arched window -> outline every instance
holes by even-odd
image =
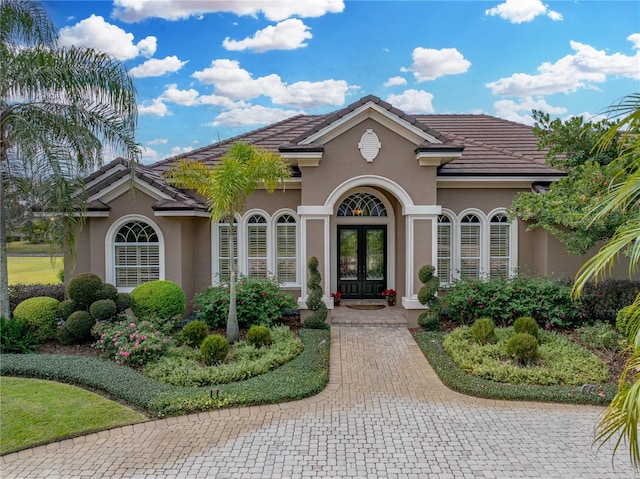
[[[231,270],[231,259],[230,224],[223,221],[219,222],[217,226],[218,228],[217,234],[218,238],[218,271],[217,271],[220,282],[229,282]],[[234,222],[233,231],[233,258],[235,266],[237,267],[238,254],[237,231],[237,226]]]
[[[437,273],[441,284],[447,284],[451,282],[452,260],[452,236],[451,219],[445,215],[438,215],[437,236]]]
[[[481,222],[479,217],[473,214],[467,214],[461,219],[460,226],[460,277],[463,279],[478,279],[480,275],[481,255]]]
[[[267,274],[267,257],[268,247],[267,222],[264,216],[255,214],[248,219],[247,226],[247,277],[262,277]]]
[[[277,218],[276,225],[276,276],[279,282],[283,284],[295,284],[297,281],[297,267],[296,263],[297,249],[297,227],[295,218],[291,215],[285,214]]]
[[[490,260],[490,278],[501,277],[508,277],[509,273],[510,255],[510,224],[507,215],[503,213],[498,213],[491,218],[490,225],[490,246],[489,244],[490,252],[489,258]]]
[[[361,192],[349,196],[339,205],[337,212],[337,216],[351,216],[374,217],[385,217],[388,215],[385,207],[381,200],[371,193]]]
[[[133,220],[124,224],[117,230],[114,240],[114,283],[117,288],[133,288],[142,283],[160,279],[160,243],[157,233],[152,226],[141,220]]]

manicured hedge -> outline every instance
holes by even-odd
[[[616,389],[614,384],[607,384],[583,387],[555,386],[513,385],[485,380],[466,373],[459,369],[453,360],[442,348],[442,342],[446,334],[443,332],[418,332],[413,336],[426,357],[444,384],[455,391],[472,396],[493,399],[533,401],[581,404],[606,405],[613,399]]]
[[[327,385],[329,370],[329,332],[318,330],[302,330],[298,331],[306,349],[298,357],[274,371],[248,380],[220,386],[218,396],[210,394],[211,388],[176,387],[146,378],[134,370],[102,359],[73,356],[34,354],[0,354],[0,375],[32,377],[55,380],[99,390],[145,410],[158,417],[178,415],[230,406],[241,406],[282,402],[300,399],[316,394]]]

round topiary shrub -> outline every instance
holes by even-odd
[[[115,300],[118,294],[118,290],[113,284],[107,283],[103,283],[97,294],[97,299],[108,299]]]
[[[116,305],[116,309],[118,314],[125,312],[130,307],[132,302],[131,297],[129,293],[118,293],[114,301]]]
[[[471,328],[471,334],[473,339],[477,344],[482,345],[489,343],[496,343],[495,328],[494,321],[490,318],[478,318],[473,324]]]
[[[61,344],[66,345],[72,345],[77,342],[76,338],[71,333],[65,325],[58,328],[57,333],[57,339]]]
[[[434,310],[430,309],[424,311],[419,315],[418,320],[418,324],[423,330],[428,331],[438,331],[441,329],[440,318],[440,310]]]
[[[256,347],[269,346],[272,342],[271,331],[267,327],[256,325],[252,325],[249,329],[247,333],[246,339],[248,343]]]
[[[208,325],[204,321],[196,320],[190,322],[185,325],[182,331],[182,338],[185,345],[196,348],[200,348],[201,344],[208,334]]]
[[[47,341],[56,337],[59,317],[59,300],[49,297],[34,297],[23,301],[14,310],[13,317],[18,320],[24,321],[33,331],[39,341]]]
[[[522,365],[529,365],[535,361],[538,357],[538,347],[539,345],[537,340],[533,335],[526,333],[516,333],[506,342],[506,351],[509,356],[515,359],[515,361]]]
[[[539,334],[539,327],[535,319],[531,317],[520,317],[515,320],[513,327],[515,333],[525,333],[529,334],[533,336],[537,339]]]
[[[200,346],[200,355],[203,362],[207,365],[217,364],[225,359],[229,350],[229,343],[225,338],[219,335],[208,335],[202,342]]]
[[[96,301],[92,303],[89,309],[89,312],[92,318],[96,321],[106,321],[110,320],[114,318],[117,312],[116,304],[113,300],[109,299],[102,299]]]
[[[185,296],[183,291],[177,284],[167,280],[157,280],[141,284],[134,289],[131,293],[131,308],[135,316],[139,319],[156,318],[162,320],[178,317],[184,315],[185,305]]]
[[[435,272],[435,267],[432,265],[423,265],[425,266],[421,267],[418,273],[418,277],[421,282],[421,283],[425,284],[431,280],[431,278],[435,277],[433,273]]]
[[[65,324],[66,328],[76,340],[78,342],[84,342],[91,339],[91,329],[96,323],[93,317],[86,311],[76,311],[70,315]]]
[[[72,278],[67,286],[67,296],[78,304],[81,308],[88,308],[95,300],[100,299],[98,295],[103,285],[103,283],[100,277],[92,273],[81,273]]]
[[[75,301],[68,299],[70,300],[65,300],[59,303],[59,316],[62,320],[66,320],[72,313],[80,309],[78,305]]]

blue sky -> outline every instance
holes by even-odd
[[[138,91],[139,125],[137,140],[145,149],[142,160],[146,163],[181,154],[300,113],[315,114],[336,110],[370,93],[409,113],[484,113],[531,124],[531,109],[543,110],[560,119],[578,115],[597,120],[602,110],[624,95],[640,91],[640,1],[590,1],[494,0],[490,1],[222,0],[115,0],[111,1],[44,1],[58,29],[63,45],[90,46],[110,53],[128,66]]]

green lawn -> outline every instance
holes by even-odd
[[[0,454],[6,454],[15,451],[68,438],[125,425],[139,423],[148,420],[146,416],[94,393],[69,385],[43,380],[7,377],[0,377]]]
[[[25,242],[11,242],[7,244],[7,254],[23,254],[32,255],[39,254],[50,255],[52,251],[50,245],[45,243],[41,244],[33,244]]]
[[[9,284],[19,284],[17,283],[32,284],[36,283],[43,284],[54,284],[60,282],[56,272],[63,267],[63,258],[59,257],[54,257],[52,265],[52,258],[48,256],[8,256],[8,276]]]

